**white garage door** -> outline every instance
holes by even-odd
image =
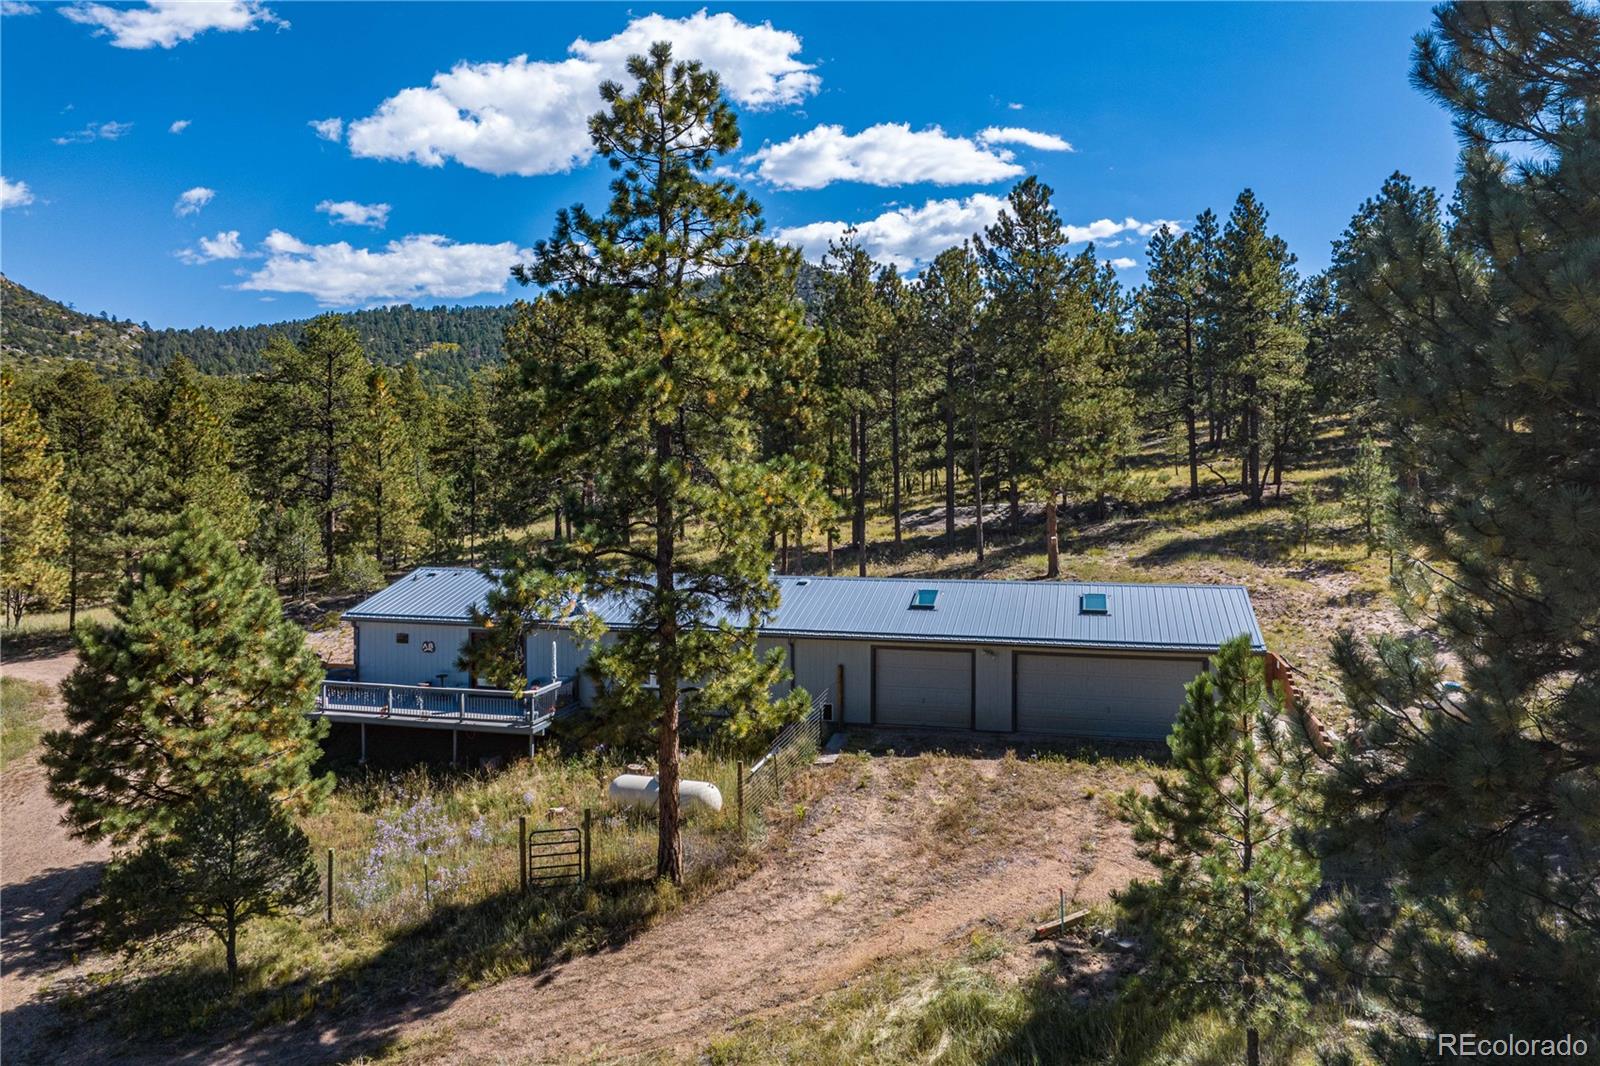
[[[1183,689],[1205,666],[1197,659],[1147,659],[1018,653],[1016,664],[1016,729],[1027,732],[1155,739],[1166,737],[1183,701]]]
[[[880,648],[875,651],[874,710],[876,724],[885,725],[971,728],[972,723],[973,655],[968,651],[922,650]]]

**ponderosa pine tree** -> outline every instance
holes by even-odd
[[[320,879],[307,837],[269,792],[229,777],[214,790],[185,804],[174,817],[170,831],[146,840],[139,849],[112,862],[106,870],[95,909],[106,940],[113,946],[144,949],[169,944],[198,929],[211,933],[223,947],[230,985],[238,983],[238,933],[253,919],[302,911],[318,899]]]
[[[243,478],[233,469],[234,448],[225,423],[214,410],[214,404],[200,375],[187,360],[180,357],[166,368],[153,391],[148,452],[140,458],[150,468],[150,488],[143,507],[162,517],[161,528],[169,528],[185,510],[196,508],[204,513],[212,526],[233,541],[242,541],[256,526],[255,508]]]
[[[830,492],[848,485],[851,519],[851,543],[856,554],[858,576],[867,576],[867,500],[871,477],[873,424],[879,404],[882,348],[891,323],[875,282],[878,266],[859,243],[853,230],[847,230],[839,239],[831,242],[822,262],[824,274],[820,284],[821,300],[817,315],[820,332],[820,371],[829,417],[826,470]],[[832,575],[834,536],[830,525],[827,535],[828,574]]]
[[[1268,479],[1279,480],[1288,450],[1305,440],[1309,410],[1303,360],[1305,340],[1300,323],[1294,257],[1282,239],[1267,232],[1267,211],[1248,188],[1239,195],[1220,239],[1216,272],[1209,286],[1218,354],[1235,389],[1231,419],[1237,427],[1236,444],[1243,488],[1251,504],[1260,505]]]
[[[1150,240],[1147,250],[1147,282],[1139,297],[1139,319],[1141,328],[1147,331],[1154,349],[1151,371],[1155,386],[1170,412],[1183,423],[1191,498],[1200,496],[1200,450],[1199,425],[1204,414],[1205,392],[1203,311],[1210,257],[1195,232],[1175,233],[1164,224]]]
[[[1394,895],[1379,906],[1352,906],[1347,916],[1352,962],[1368,987],[1392,998],[1431,1030],[1497,1036],[1576,1033],[1600,1016],[1600,594],[1600,315],[1600,196],[1600,15],[1588,4],[1464,4],[1439,7],[1433,31],[1418,38],[1412,79],[1451,111],[1463,144],[1447,247],[1438,246],[1409,211],[1391,213],[1398,230],[1373,244],[1403,251],[1349,293],[1397,328],[1383,390],[1399,454],[1417,475],[1396,506],[1399,532],[1410,550],[1394,582],[1400,607],[1449,651],[1450,665],[1427,639],[1339,637],[1334,654],[1361,741],[1340,750],[1325,792],[1334,839],[1386,874]],[[1404,1034],[1392,1034],[1414,1054],[1432,1051]]]
[[[122,585],[110,624],[85,624],[75,634],[80,662],[63,686],[68,727],[46,735],[41,761],[48,769],[50,795],[65,808],[63,819],[78,838],[126,843],[169,828],[181,807],[234,776],[266,790],[292,810],[306,810],[318,804],[331,786],[331,777],[316,778],[311,773],[327,723],[308,717],[323,673],[300,628],[284,619],[281,604],[258,570],[198,509],[185,512],[159,552],[143,560],[141,576]]]
[[[383,566],[394,567],[410,557],[421,542],[422,500],[420,496],[418,446],[390,388],[388,372],[380,368],[369,372],[360,432],[355,434],[346,456],[347,514],[350,535],[360,552],[369,554]]]
[[[593,650],[590,662],[606,680],[596,716],[656,739],[659,785],[657,874],[678,883],[683,877],[679,808],[679,734],[687,685],[699,685],[692,713],[728,710],[733,731],[768,725],[794,710],[797,700],[770,705],[768,690],[782,675],[781,656],[757,657],[754,626],[776,604],[776,588],[768,577],[775,497],[808,493],[813,483],[795,484],[794,468],[760,462],[759,427],[747,401],[754,394],[776,397],[768,383],[805,367],[803,312],[791,281],[787,285],[706,284],[733,274],[794,273],[794,257],[759,238],[759,208],[729,182],[709,176],[718,159],[738,144],[737,123],[716,75],[693,62],[673,62],[670,45],[661,42],[626,64],[632,86],[608,82],[600,90],[606,107],[589,121],[593,145],[616,172],[609,209],[598,217],[580,205],[559,213],[555,234],[537,246],[535,262],[515,269],[517,279],[551,287],[543,298],[557,344],[582,335],[585,342],[556,350],[510,351],[530,416],[523,457],[554,483],[578,470],[592,476],[609,513],[585,517],[570,540],[548,543],[510,569],[488,605],[497,622],[476,660],[514,678],[526,625],[536,611],[571,610],[578,595],[608,597],[633,623]],[[584,636],[598,637],[598,618],[578,615]],[[769,408],[767,418],[793,419],[795,413]]]
[[[1389,515],[1395,497],[1393,476],[1380,444],[1370,436],[1364,436],[1358,443],[1355,459],[1349,468],[1345,486],[1345,503],[1361,527],[1363,539],[1369,555],[1385,538]]]
[[[58,559],[66,546],[69,500],[63,489],[62,458],[51,451],[48,438],[35,408],[20,394],[8,368],[0,370],[0,454],[5,464],[0,480],[0,593],[6,626],[16,627],[29,609],[56,604],[65,590],[67,576]]]
[[[980,562],[984,557],[981,484],[976,474],[980,467],[978,428],[982,418],[977,411],[975,383],[984,376],[979,366],[979,331],[984,295],[980,266],[968,243],[939,253],[919,277],[919,303],[924,345],[938,370],[937,398],[942,424],[945,505],[944,532],[953,545],[956,533],[956,492],[958,457],[958,426],[966,425],[970,447],[970,463],[974,477],[976,521],[976,553]]]
[[[361,428],[360,421],[366,407],[366,376],[370,368],[357,333],[338,316],[329,313],[307,323],[298,344],[278,336],[263,354],[270,367],[264,378],[268,386],[260,392],[249,415],[250,465],[257,482],[257,498],[297,502],[305,499],[317,507],[326,570],[333,570],[341,512],[345,505],[348,453]]]
[[[1133,788],[1118,798],[1118,815],[1133,827],[1137,853],[1157,869],[1157,880],[1135,882],[1118,899],[1148,941],[1147,991],[1184,1010],[1219,1010],[1245,1032],[1247,1064],[1259,1066],[1262,1030],[1269,1035],[1293,1017],[1315,940],[1309,919],[1312,897],[1320,882],[1319,866],[1295,831],[1302,803],[1308,796],[1309,750],[1284,711],[1281,695],[1265,678],[1262,659],[1243,635],[1221,646],[1209,669],[1190,683],[1168,743],[1172,763],[1155,776],[1152,795]]]
[[[114,431],[118,398],[89,363],[82,360],[69,360],[48,382],[41,397],[51,448],[63,461],[63,488],[68,501],[65,523],[66,540],[62,557],[67,576],[66,599],[69,632],[75,626],[78,607],[83,600],[93,602],[108,588],[118,572],[113,527],[118,502],[117,453]]]

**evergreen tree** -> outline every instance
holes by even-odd
[[[1380,445],[1370,435],[1359,440],[1356,456],[1348,472],[1346,487],[1346,502],[1360,526],[1369,555],[1384,540],[1389,512],[1394,502],[1393,478]]]
[[[325,568],[332,571],[346,493],[348,451],[363,429],[359,422],[366,408],[368,363],[357,334],[336,315],[323,315],[306,325],[298,345],[279,335],[264,352],[269,365],[267,385],[248,414],[252,469],[256,476],[259,498],[313,502],[319,512]]]
[[[1205,408],[1204,300],[1211,255],[1194,232],[1176,234],[1164,224],[1151,240],[1147,250],[1147,282],[1139,297],[1139,324],[1148,334],[1155,349],[1151,374],[1156,393],[1162,397],[1169,412],[1183,422],[1191,498],[1200,496],[1200,451],[1199,427]]]
[[[97,600],[116,575],[113,524],[118,504],[117,461],[113,432],[118,398],[89,363],[72,359],[51,378],[41,397],[52,450],[62,459],[63,486],[68,502],[65,524],[66,539],[63,560],[67,575],[66,596],[69,630],[75,627],[79,602]]]
[[[195,930],[209,931],[223,945],[230,985],[238,983],[238,933],[251,920],[304,910],[318,899],[320,880],[306,835],[266,791],[228,777],[214,791],[191,800],[176,815],[169,833],[149,840],[133,853],[115,860],[106,868],[96,909],[107,941],[114,946],[149,948],[174,941]]]
[[[1220,346],[1219,354],[1236,389],[1237,444],[1242,486],[1251,504],[1260,505],[1269,478],[1281,484],[1282,467],[1291,449],[1303,443],[1309,432],[1309,398],[1303,363],[1305,340],[1300,324],[1294,258],[1281,238],[1268,234],[1265,209],[1248,188],[1239,195],[1222,234],[1213,291],[1216,341]]]
[[[980,562],[984,557],[979,439],[980,413],[978,384],[987,377],[980,363],[979,328],[984,295],[980,265],[967,244],[941,252],[923,272],[919,284],[924,343],[938,369],[938,403],[942,424],[942,449],[945,497],[945,533],[953,544],[956,532],[956,492],[959,431],[965,425],[974,481],[976,521],[976,553]]]
[[[347,461],[348,521],[351,535],[361,552],[370,554],[382,565],[397,567],[420,546],[423,505],[418,476],[419,461],[410,423],[402,417],[385,370],[378,369],[369,374],[366,405],[361,417],[361,431],[352,442]]]
[[[0,453],[4,458],[4,470],[0,477],[0,591],[6,626],[17,627],[27,610],[56,604],[65,590],[67,575],[58,562],[67,541],[68,496],[62,490],[63,469],[61,458],[50,450],[49,441],[35,408],[20,395],[9,369],[0,369]]]
[[[1209,669],[1189,684],[1169,741],[1172,764],[1156,775],[1152,795],[1133,788],[1119,798],[1118,815],[1133,827],[1137,853],[1157,869],[1157,880],[1135,882],[1118,899],[1149,941],[1148,992],[1186,1010],[1217,1009],[1245,1031],[1247,1064],[1260,1063],[1260,1033],[1285,1027],[1294,1015],[1314,938],[1307,915],[1320,878],[1319,867],[1295,833],[1295,819],[1305,793],[1305,745],[1295,741],[1278,692],[1264,679],[1263,661],[1243,635],[1221,646]]]
[[[830,245],[824,260],[818,321],[822,336],[820,371],[829,411],[826,469],[830,493],[847,484],[850,501],[852,545],[856,551],[858,576],[867,576],[867,502],[872,466],[872,430],[879,400],[880,358],[890,319],[874,280],[878,267],[850,230]],[[827,536],[828,574],[833,574],[833,533],[830,525]]]
[[[607,82],[600,91],[606,107],[590,120],[593,144],[617,172],[607,213],[596,217],[580,205],[559,214],[554,237],[538,244],[536,262],[515,272],[520,280],[547,285],[558,336],[587,336],[588,342],[569,350],[513,352],[535,421],[524,442],[526,459],[556,480],[582,469],[591,473],[608,510],[586,518],[569,541],[545,544],[538,557],[512,568],[489,605],[498,618],[483,654],[486,668],[513,674],[525,620],[534,610],[567,604],[576,593],[609,597],[633,620],[609,645],[595,644],[591,661],[606,681],[598,715],[655,732],[658,754],[658,875],[679,883],[684,875],[679,822],[679,734],[685,685],[703,685],[693,698],[698,712],[728,709],[734,729],[766,724],[794,709],[796,700],[769,707],[768,690],[782,676],[781,656],[756,657],[755,624],[775,605],[776,589],[767,577],[773,510],[768,499],[809,492],[809,484],[793,484],[793,469],[759,462],[757,423],[745,398],[758,393],[773,397],[768,375],[792,368],[782,349],[743,343],[746,336],[795,338],[804,327],[793,285],[705,284],[714,276],[793,272],[794,258],[759,239],[759,207],[725,180],[708,179],[717,159],[738,144],[737,124],[714,73],[672,59],[670,45],[659,43],[627,62],[632,87]],[[587,614],[579,622],[586,637],[597,638],[598,620]],[[769,409],[767,417],[788,420],[794,413]],[[689,530],[715,532],[690,542]]]
[[[1386,994],[1433,1031],[1501,1036],[1568,1032],[1600,1010],[1600,640],[1600,425],[1595,398],[1600,395],[1600,270],[1594,269],[1600,240],[1600,16],[1588,5],[1461,5],[1439,7],[1433,32],[1417,39],[1413,81],[1452,111],[1462,142],[1459,181],[1445,246],[1409,211],[1386,212],[1376,247],[1403,251],[1350,294],[1397,327],[1382,386],[1402,466],[1416,475],[1397,503],[1398,532],[1410,550],[1395,579],[1397,601],[1411,620],[1430,629],[1454,662],[1442,659],[1431,640],[1384,637],[1370,646],[1347,633],[1335,645],[1336,662],[1360,739],[1338,753],[1326,793],[1333,843],[1350,847],[1394,886],[1392,898],[1348,910],[1349,954],[1371,988]],[[1428,1050],[1396,1033],[1416,1054]]]
[[[167,528],[187,509],[196,508],[203,512],[211,525],[232,541],[242,541],[256,526],[256,516],[243,479],[233,468],[233,444],[197,371],[184,359],[178,358],[162,374],[152,406],[150,449],[142,458],[154,478],[146,508],[164,517]]]
[[[332,780],[310,774],[327,723],[309,719],[322,671],[298,627],[284,619],[280,603],[259,572],[197,509],[183,514],[161,552],[144,560],[142,576],[123,585],[110,624],[86,624],[75,633],[80,662],[63,686],[68,728],[46,735],[42,762],[49,770],[49,792],[65,808],[64,821],[82,839],[124,843],[170,827],[177,809],[232,775],[265,789],[294,810],[310,809],[326,794]]]
[[[496,445],[491,403],[493,384],[486,374],[478,373],[449,400],[444,430],[441,476],[448,483],[455,514],[454,529],[458,540],[465,543],[467,561],[476,563],[483,548],[483,541],[497,533],[492,518],[495,508],[494,460]]]

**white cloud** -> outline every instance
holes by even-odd
[[[347,241],[311,246],[281,231],[274,231],[265,242],[267,262],[240,285],[241,290],[309,294],[325,307],[426,298],[461,298],[484,293],[505,291],[513,264],[530,259],[532,253],[509,242],[494,244],[459,244],[439,235],[410,235],[375,250],[354,248]]]
[[[763,108],[795,105],[816,92],[821,80],[796,55],[802,45],[799,36],[764,23],[748,24],[725,12],[712,15],[703,10],[680,20],[654,14],[634,19],[617,35],[595,43],[579,38],[569,46],[570,58],[557,61],[531,60],[523,54],[504,62],[460,62],[448,72],[436,73],[429,85],[404,89],[383,101],[372,115],[351,122],[348,129],[351,154],[362,157],[410,161],[437,167],[450,160],[493,174],[537,175],[569,171],[593,155],[586,121],[601,105],[597,88],[605,80],[626,81],[625,63],[629,55],[645,53],[654,41],[671,41],[676,59],[699,60],[719,74],[728,97],[746,107]]]
[[[169,129],[169,133],[174,134],[180,134],[191,125],[191,120],[185,119],[179,119],[170,124]]]
[[[171,48],[210,30],[231,32],[256,29],[260,25],[274,25],[285,29],[289,24],[277,16],[258,0],[150,0],[143,7],[114,7],[97,3],[80,3],[60,8],[62,15],[75,22],[95,27],[97,35],[108,35],[113,46],[126,49]]]
[[[1025,105],[1019,102],[1012,102],[1007,105],[1009,110],[1018,111],[1023,110]]]
[[[108,121],[101,123],[90,123],[80,130],[53,138],[53,144],[62,145],[91,142],[97,140],[116,140],[127,134],[134,126],[131,122]]]
[[[892,265],[898,271],[907,272],[928,261],[945,249],[959,244],[984,227],[993,224],[1005,202],[1001,197],[979,193],[964,199],[931,200],[919,207],[903,206],[856,225],[856,239],[878,261]],[[775,240],[800,247],[808,259],[819,260],[826,251],[829,242],[841,236],[849,224],[841,220],[779,229],[772,234]]]
[[[967,198],[931,200],[920,206],[902,206],[855,225],[857,241],[877,260],[903,273],[916,269],[944,250],[959,244],[993,223],[1007,203],[1003,197],[979,192]],[[825,221],[779,229],[772,234],[776,241],[798,246],[809,260],[818,261],[826,251],[829,241],[839,238],[850,224],[843,221]],[[1062,232],[1068,243],[1075,244],[1122,232],[1153,233],[1163,222],[1144,222],[1128,217],[1121,222],[1104,219],[1085,225],[1063,225]],[[1117,259],[1111,262],[1118,270],[1134,265],[1131,260]]]
[[[782,142],[763,146],[747,158],[760,178],[781,189],[816,189],[837,181],[854,181],[883,187],[926,181],[942,184],[991,183],[1018,176],[1024,172],[1007,151],[986,149],[969,138],[949,136],[936,126],[914,132],[907,123],[881,123],[851,135],[837,125],[822,125]]]
[[[317,136],[325,140],[337,142],[343,137],[343,120],[337,116],[323,119],[310,121],[308,125],[315,130]]]
[[[1134,259],[1127,257],[1117,257],[1109,260],[1110,265],[1114,268],[1118,270],[1130,269],[1137,265]]]
[[[317,205],[316,210],[328,214],[332,223],[337,224],[368,226],[379,229],[385,227],[390,209],[388,203],[364,204],[354,201],[338,201],[324,200]]]
[[[215,190],[201,186],[197,186],[184,191],[173,205],[173,213],[180,218],[196,214],[216,197]]]
[[[218,260],[242,259],[247,254],[239,238],[239,230],[219,231],[214,237],[198,239],[197,248],[180,250],[177,254],[188,265],[198,265]]]
[[[1140,221],[1131,217],[1126,217],[1121,222],[1107,218],[1103,218],[1084,225],[1065,225],[1063,229],[1070,243],[1079,243],[1091,241],[1101,241],[1124,234],[1135,234],[1144,238],[1154,233],[1164,225],[1170,227],[1176,233],[1182,233],[1182,224],[1171,220]],[[1114,246],[1124,242],[1117,240],[1106,246]]]
[[[0,17],[33,15],[38,13],[38,7],[23,0],[0,0]]]
[[[25,181],[13,181],[0,175],[0,209],[26,206],[34,203],[34,195]]]
[[[1017,144],[1043,151],[1053,151],[1072,152],[1075,148],[1068,142],[1059,136],[1019,127],[990,127],[978,133],[977,141],[985,145],[1008,144]]]

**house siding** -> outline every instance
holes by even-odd
[[[357,646],[357,676],[359,680],[411,685],[422,683],[438,684],[440,673],[445,675],[443,685],[462,688],[469,684],[469,676],[455,665],[470,631],[468,626],[421,623],[401,623],[365,621],[358,624],[360,634]],[[398,644],[395,637],[402,632],[408,635],[408,644]],[[424,642],[433,642],[434,652],[423,652]]]

